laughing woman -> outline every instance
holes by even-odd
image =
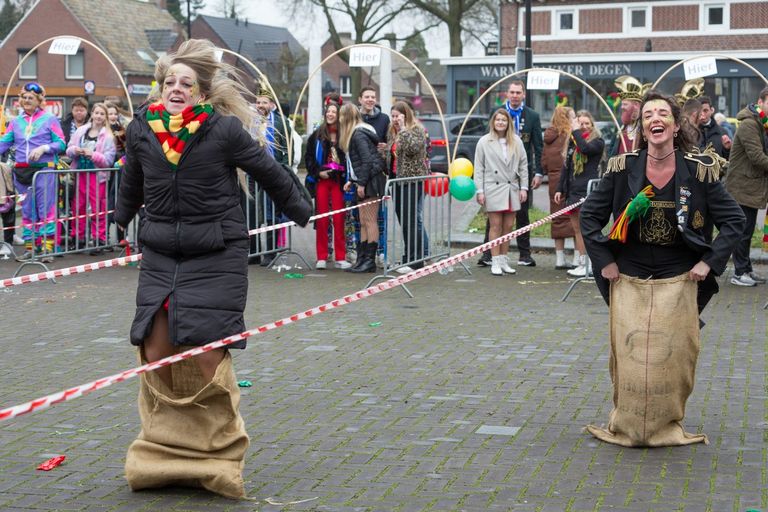
[[[606,174],[581,208],[581,228],[598,286],[610,309],[611,342],[610,367],[614,388],[614,406],[607,428],[587,427],[592,434],[605,441],[626,446],[663,446],[706,442],[706,435],[685,433],[682,424],[686,401],[693,388],[695,366],[699,348],[699,315],[718,288],[715,276],[722,273],[745,221],[741,210],[719,181],[719,162],[710,155],[693,153],[696,143],[682,130],[680,109],[674,100],[650,90],[641,103],[642,140],[640,150],[615,157],[609,161]],[[616,221],[607,237],[601,232],[612,214]],[[713,225],[718,227],[720,233],[712,240]]]
[[[313,210],[295,174],[276,163],[267,150],[250,136],[242,125],[252,120],[244,86],[233,78],[237,72],[216,58],[215,47],[209,41],[193,40],[185,41],[176,52],[158,59],[154,75],[159,88],[153,91],[154,102],[137,112],[127,130],[126,159],[115,215],[116,223],[125,228],[144,203],[145,213],[140,237],[144,252],[137,293],[137,309],[129,337],[144,361],[156,361],[192,346],[198,346],[245,331],[243,312],[247,295],[249,239],[240,202],[240,184],[236,168],[244,170],[264,188],[281,210],[303,227]],[[182,484],[201,487],[232,498],[244,497],[242,473],[245,452],[249,443],[239,411],[239,393],[228,349],[219,348],[182,362],[141,375],[139,405],[143,429],[129,449],[126,462],[126,475],[132,490]],[[245,339],[227,347],[245,349]]]

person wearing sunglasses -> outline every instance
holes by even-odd
[[[43,108],[45,100],[45,90],[39,83],[31,82],[24,85],[19,94],[19,104],[22,110],[19,115],[11,119],[5,133],[0,139],[0,154],[15,148],[14,183],[18,194],[26,194],[32,192],[22,204],[23,237],[25,244],[25,252],[16,259],[24,262],[33,259],[37,253],[42,256],[41,261],[46,262],[52,261],[56,230],[57,175],[39,171],[55,168],[59,153],[65,150],[64,136],[58,119]],[[35,186],[33,191],[29,190],[34,182]]]

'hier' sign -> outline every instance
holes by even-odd
[[[684,67],[685,79],[688,80],[717,74],[717,66],[715,57],[703,57],[692,59],[684,63]]]
[[[532,90],[557,90],[559,86],[559,81],[560,73],[553,71],[531,71],[527,73],[527,89]]]
[[[80,45],[81,39],[61,37],[63,38],[58,38],[52,41],[48,51],[49,54],[69,55],[76,55]]]
[[[376,67],[380,65],[381,55],[381,49],[374,47],[355,47],[350,49],[349,66],[352,67]]]

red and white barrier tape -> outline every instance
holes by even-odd
[[[67,221],[74,220],[91,217],[101,216],[105,216],[114,212],[116,210],[112,210],[102,211],[62,218],[58,218],[48,221],[39,221],[34,223],[28,224],[22,223],[21,228],[29,228],[57,222],[62,223]],[[0,231],[5,230],[14,230],[19,226],[8,226],[0,229]]]
[[[42,281],[55,278],[89,272],[95,270],[117,266],[123,266],[129,263],[140,261],[142,257],[141,253],[134,255],[99,261],[87,264],[49,271],[36,274],[32,274],[6,279],[0,281],[0,289],[7,288],[23,284]]]
[[[356,204],[352,206],[333,211],[328,212],[321,214],[315,215],[309,218],[308,222],[313,222],[319,219],[331,216],[353,210],[369,204],[374,204],[391,199],[391,196],[383,196],[381,198],[363,203]],[[296,223],[292,221],[282,223],[263,227],[248,231],[249,235],[254,235],[296,225]]]
[[[141,259],[141,252],[135,255],[100,261],[89,264],[77,266],[34,274],[5,279],[0,282],[0,289],[66,276],[82,273],[115,266],[122,266]],[[326,217],[354,209],[366,204],[374,204],[391,198],[388,195],[382,198],[342,209],[310,217],[309,221],[312,222],[320,218]],[[294,221],[285,223],[264,227],[249,231],[250,235],[271,231],[285,227],[295,225]]]
[[[221,348],[254,335],[269,331],[363,299],[420,278],[451,266],[503,243],[508,243],[511,239],[545,224],[554,218],[578,207],[585,201],[582,200],[515,231],[446,259],[442,260],[393,279],[386,281],[316,307],[235,335],[150,363],[110,376],[15,406],[0,410],[0,421],[11,419],[26,414],[46,409],[55,404],[71,400],[89,393],[135,377],[143,373],[155,370],[215,349]]]
[[[4,202],[8,199],[12,199],[16,198],[19,203],[23,201],[26,198],[27,194],[12,194],[10,195],[0,196],[0,201]]]

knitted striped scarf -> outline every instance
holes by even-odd
[[[180,114],[172,115],[167,111],[161,101],[159,101],[150,105],[146,114],[147,122],[159,141],[172,169],[176,170],[185,145],[190,138],[213,112],[213,107],[209,104],[198,104],[186,107]]]

